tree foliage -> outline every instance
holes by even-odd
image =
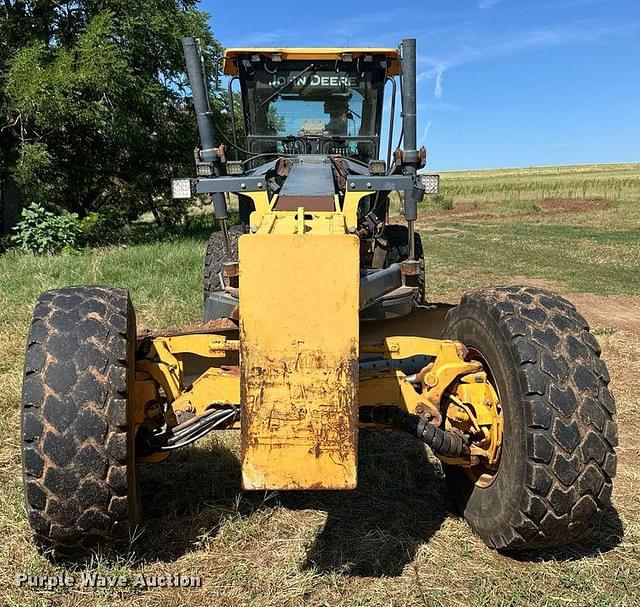
[[[60,207],[83,216],[105,207],[118,207],[129,219],[150,208],[157,214],[166,200],[171,176],[192,173],[192,149],[197,140],[194,117],[185,97],[188,91],[180,38],[190,34],[200,39],[210,75],[221,50],[207,23],[207,15],[196,8],[198,0],[2,0],[0,11],[0,148],[5,166],[18,184],[24,206],[34,203]],[[225,123],[226,114],[218,112],[218,119]]]

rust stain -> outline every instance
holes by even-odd
[[[192,324],[180,327],[171,327],[161,331],[153,331],[145,329],[138,331],[137,337],[137,341],[141,342],[154,339],[160,337],[173,337],[183,335],[207,333],[215,333],[238,332],[238,325],[230,319],[224,318],[204,322]]]
[[[282,457],[286,457],[285,451],[292,446],[304,448],[305,452],[316,460],[326,458],[327,464],[341,468],[345,475],[353,464],[357,450],[357,406],[358,360],[352,357],[358,347],[351,348],[346,357],[336,360],[319,351],[293,353],[292,358],[273,363],[270,357],[260,356],[255,345],[244,344],[243,351],[251,350],[251,366],[243,381],[244,402],[242,431],[243,453],[251,452],[253,458],[260,451],[275,457],[274,452],[282,451]],[[322,482],[311,484],[319,488]]]

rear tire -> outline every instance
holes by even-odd
[[[401,262],[407,260],[409,256],[408,235],[408,226],[393,224],[388,224],[384,226],[382,234],[376,241],[376,246],[380,246],[386,251],[384,263],[384,268],[388,268],[391,264]],[[420,264],[418,279],[418,288],[413,302],[417,305],[421,305],[425,299],[425,268],[422,243],[420,234],[414,233],[415,251],[415,255]]]
[[[138,505],[133,433],[133,395],[135,376],[135,315],[127,290],[92,286],[65,288],[40,294],[35,308],[27,342],[22,403],[22,458],[26,513],[37,542],[43,547],[53,549],[55,555],[66,557],[79,555],[99,543],[120,544],[128,542],[137,521]]]
[[[474,531],[491,547],[508,550],[557,546],[574,542],[591,530],[609,503],[616,466],[617,427],[613,419],[615,405],[608,388],[609,374],[600,356],[600,349],[585,320],[568,301],[548,291],[527,287],[499,287],[465,294],[460,304],[448,313],[442,337],[459,340],[482,357],[500,398],[504,414],[504,430],[501,459],[493,481],[487,486],[476,485],[460,467],[444,465],[447,480],[457,506]]]
[[[210,294],[223,290],[222,275],[223,264],[230,260],[227,258],[223,234],[220,230],[212,233],[209,239],[205,255],[203,279],[204,295],[204,300],[205,304]],[[237,259],[237,244],[239,236],[245,233],[245,226],[241,225],[237,225],[229,228],[228,232],[233,256]]]

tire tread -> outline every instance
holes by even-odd
[[[223,235],[222,231],[217,231],[212,233],[208,241],[205,255],[203,277],[204,298],[205,304],[209,295],[215,292],[224,290],[220,280],[220,273],[223,265],[227,260]],[[233,255],[237,257],[237,243],[240,236],[245,233],[246,228],[242,225],[230,226],[228,231]]]
[[[510,352],[519,370],[518,375],[526,409],[527,472],[519,508],[508,525],[482,537],[486,543],[500,549],[535,548],[554,546],[573,542],[590,530],[608,505],[616,465],[617,427],[613,418],[615,407],[608,385],[610,380],[605,364],[600,358],[601,349],[584,318],[569,301],[547,290],[533,287],[503,286],[465,293],[459,306],[448,313],[447,324],[454,322],[465,306],[472,306],[489,314],[498,324],[509,343]]]
[[[122,459],[132,447],[132,438],[128,436],[127,384],[131,334],[135,335],[133,309],[126,290],[96,286],[92,287],[70,287],[42,293],[36,305],[27,346],[23,395],[22,446],[26,512],[37,542],[61,555],[78,554],[99,542],[115,543],[129,539],[129,507],[110,510],[113,499],[128,499],[128,485],[115,487],[110,481],[113,472],[121,467]]]

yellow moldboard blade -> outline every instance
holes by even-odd
[[[357,485],[357,408],[359,325],[359,241],[354,235],[256,235],[244,235],[239,239],[242,426],[242,484],[245,489],[350,489]]]

